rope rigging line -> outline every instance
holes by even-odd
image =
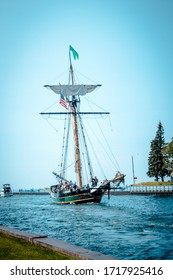
[[[68,165],[65,169],[66,171],[68,169],[76,163],[74,162],[72,162],[72,163]],[[59,174],[60,173],[64,170],[63,169],[59,169],[57,168],[52,172],[56,172],[58,169]]]
[[[84,132],[84,127],[82,119],[80,115],[78,115],[79,122],[81,129],[81,137],[83,141],[83,143],[86,153],[86,157],[88,166],[89,172],[91,179],[93,176],[93,169],[92,167],[90,158],[88,149],[86,140]]]
[[[63,137],[62,148],[61,161],[60,165],[61,164],[63,168],[62,169],[62,177],[66,176],[65,175],[65,157],[66,145],[67,147],[66,143],[67,139],[66,138],[66,129],[67,119],[65,116],[64,123],[64,128]]]
[[[54,129],[57,134],[58,132],[58,131],[56,127],[51,124],[48,120],[48,118],[44,118],[47,122],[53,129],[53,131]]]
[[[79,74],[83,77],[95,84],[99,84],[97,82],[91,79],[85,75],[75,69],[75,72]]]
[[[84,152],[80,153],[82,154],[83,161],[83,165],[82,172],[83,182],[88,182],[87,170],[87,166]]]
[[[87,133],[87,137],[92,149],[94,155],[96,160],[101,172],[102,173],[104,177],[106,177],[103,169],[101,165],[99,160],[95,151],[95,149],[91,141],[89,136],[88,135]]]
[[[101,130],[101,126],[100,126],[98,121],[97,118],[95,118],[97,125],[98,126],[101,133],[105,141],[111,155],[114,161],[114,165],[115,163],[118,168],[120,172],[121,171],[120,167],[117,161],[111,148],[110,147],[110,146],[105,136],[105,133],[104,135],[102,128]],[[112,161],[111,157],[110,156],[105,149],[104,147],[104,150],[108,156],[111,161]],[[89,100],[86,98],[88,102],[88,104],[91,110],[92,110]],[[92,103],[94,104],[93,101]],[[95,105],[97,106],[96,103]],[[110,117],[109,120],[110,122]]]
[[[117,161],[111,148],[102,130],[97,120],[95,121],[97,122],[99,129],[100,127],[100,130],[104,138],[108,148],[117,166],[119,170],[120,171],[121,171],[120,167]]]
[[[51,108],[56,104],[58,104],[58,101],[55,101],[55,102],[45,109],[43,112],[45,112],[49,109]]]
[[[81,129],[79,135],[80,140],[80,144],[81,148],[80,149],[82,158],[83,156],[83,160],[82,163],[83,161],[84,170],[82,169],[83,176],[85,175],[85,181],[88,183],[89,178],[92,178],[93,176],[93,170],[89,156],[88,148],[86,142],[85,136],[83,131],[83,127],[81,121],[82,121],[81,118],[79,120]],[[85,169],[85,173],[84,172]]]
[[[64,68],[64,72],[63,70],[59,75],[57,75],[48,82],[48,84],[50,84],[54,82],[54,81],[58,79],[62,76],[66,74],[67,74],[68,70],[68,66],[65,70]]]
[[[99,167],[101,172],[104,176],[105,177],[106,177],[103,169],[98,158],[96,154],[95,149],[86,130],[83,125],[83,133],[84,135],[84,131],[85,129],[85,133],[87,137],[88,143],[90,143],[90,145],[92,149],[92,151]],[[93,171],[93,169],[92,172],[89,173],[92,174],[92,178],[94,173]],[[86,153],[88,153],[87,156],[89,157],[89,152]],[[88,148],[87,146],[87,150],[88,152]],[[89,160],[89,162],[91,162],[90,159]],[[89,167],[92,168],[92,166]],[[92,131],[91,127],[90,128]],[[86,138],[85,141],[86,143]],[[100,142],[99,139],[98,141]]]
[[[98,108],[102,110],[104,111],[102,112],[107,112],[105,109],[99,106],[94,102],[90,99],[89,99],[85,96],[83,97],[86,99],[89,106],[92,111],[93,113],[93,111],[90,104],[91,103],[97,107]],[[104,118],[105,117],[106,119],[107,117],[107,115],[103,115],[102,117]],[[103,117],[103,116],[104,116],[104,117]]]

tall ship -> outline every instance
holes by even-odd
[[[109,115],[109,112],[91,112],[81,111],[81,104],[82,100],[87,94],[92,92],[101,86],[100,84],[77,84],[75,81],[74,68],[73,70],[72,59],[76,60],[80,57],[73,47],[69,45],[69,80],[68,84],[48,85],[44,86],[60,96],[59,104],[65,108],[63,112],[45,112],[39,113],[44,117],[53,117],[57,116],[61,119],[64,118],[64,125],[62,135],[62,146],[60,160],[58,167],[58,171],[54,171],[52,172],[56,179],[57,183],[51,186],[50,187],[50,195],[53,203],[59,204],[99,203],[105,193],[110,193],[111,186],[117,186],[124,182],[125,175],[119,171],[115,171],[111,179],[107,179],[104,174],[100,181],[94,173],[94,167],[96,170],[98,166],[93,167],[93,161],[91,155],[93,156],[95,152],[89,153],[88,142],[92,142],[84,125],[83,119],[94,115],[97,116]],[[74,147],[70,150],[71,143]]]
[[[1,192],[0,191],[0,196],[5,197],[12,196],[13,195],[12,190],[10,184],[3,184]]]

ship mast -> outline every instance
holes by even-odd
[[[74,75],[73,68],[71,60],[71,51],[72,51],[74,59],[78,58],[78,55],[72,47],[70,45],[69,54],[69,60],[70,64],[69,75],[69,81],[68,85],[45,85],[45,87],[51,89],[54,93],[59,94],[64,97],[65,97],[65,101],[68,105],[68,109],[64,106],[68,111],[69,112],[43,112],[39,114],[44,115],[69,115],[71,118],[73,126],[74,145],[75,151],[75,171],[77,175],[77,183],[80,189],[81,187],[82,189],[83,181],[82,174],[81,157],[79,141],[79,130],[78,126],[81,126],[82,130],[82,134],[83,132],[83,127],[81,119],[81,115],[91,115],[89,114],[96,115],[109,114],[109,112],[80,112],[78,109],[78,105],[80,101],[80,96],[93,91],[99,86],[101,86],[100,84],[94,85],[83,85],[85,84],[76,85],[74,79]],[[89,167],[90,177],[92,177],[93,173],[90,162],[85,139],[84,134],[83,136],[84,144],[86,149],[87,155],[88,165]]]
[[[78,181],[78,185],[81,189],[82,187],[82,177],[81,166],[80,155],[79,138],[78,131],[77,114],[77,101],[75,96],[72,96],[71,108],[73,112],[72,116],[73,122],[73,128],[75,148],[75,168],[77,175]],[[71,54],[69,49],[70,67],[70,76],[72,85],[74,85],[74,81],[73,68],[71,60]]]

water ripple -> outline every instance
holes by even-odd
[[[26,195],[20,196],[14,195],[13,197],[7,198],[0,198],[0,222],[4,225],[31,232],[48,235],[50,237],[57,238],[88,249],[98,251],[102,253],[107,254],[120,259],[173,259],[173,197],[167,197],[167,198],[151,196],[112,196],[109,202],[105,196],[100,204],[66,205],[67,206],[56,205],[51,203],[49,196],[33,195]]]

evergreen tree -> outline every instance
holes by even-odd
[[[165,162],[164,165],[165,167],[168,171],[169,176],[172,177],[173,177],[173,137],[171,141],[172,142],[167,143],[163,149],[162,152],[165,158]]]
[[[148,170],[147,175],[150,177],[155,177],[155,180],[158,181],[160,177],[162,181],[164,181],[164,177],[168,174],[168,170],[165,167],[165,157],[162,151],[165,145],[164,134],[164,129],[161,123],[162,122],[159,122],[158,127],[155,138],[151,142],[151,148],[148,159]]]
[[[151,141],[150,151],[148,159],[148,170],[147,175],[150,177],[155,177],[155,179],[157,182],[159,178],[158,175],[156,164],[155,165],[157,155],[156,152],[157,143],[155,139]]]

